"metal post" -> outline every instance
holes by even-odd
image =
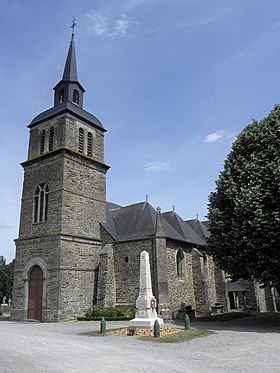
[[[105,317],[102,317],[100,325],[100,333],[104,335],[106,335],[106,322],[104,318]]]
[[[185,330],[189,330],[190,328],[190,320],[188,314],[185,314],[184,318],[184,322]]]
[[[160,326],[158,320],[156,319],[154,323],[154,336],[155,338],[159,338],[160,336]]]

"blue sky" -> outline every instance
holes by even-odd
[[[215,188],[215,182],[236,135],[254,118],[260,119],[267,115],[280,98],[280,2],[275,0],[84,0],[0,0],[1,11],[0,58],[1,103],[0,152],[0,254],[11,260],[15,252],[13,239],[17,237],[23,174],[20,164],[27,157],[28,131],[26,127],[35,116],[53,105],[53,87],[61,79],[70,39],[71,17],[76,16],[76,49],[79,80],[86,90],[84,108],[99,118],[107,130],[105,148],[106,163],[111,166],[107,179],[107,200],[124,205],[145,200],[145,195],[149,194],[149,202],[155,207],[160,206],[163,211],[171,210],[173,205],[180,216],[186,219],[195,218],[197,213],[202,221],[207,213],[208,194]]]

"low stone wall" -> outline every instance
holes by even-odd
[[[11,307],[12,306],[0,306],[0,310],[3,314],[4,315],[10,315]]]

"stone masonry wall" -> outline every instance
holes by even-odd
[[[97,165],[79,157],[69,155],[65,158],[63,174],[63,193],[62,216],[62,231],[67,234],[73,234],[93,238],[100,238],[100,222],[105,222],[105,199],[106,195],[105,178],[105,172]]]
[[[191,248],[185,245],[181,245],[174,241],[168,241],[166,254],[167,258],[166,262],[167,266],[166,270],[168,275],[168,284],[169,294],[170,310],[173,312],[181,309],[182,304],[186,306],[191,305],[193,309],[196,307],[195,303],[193,287],[192,270],[191,252]],[[176,256],[179,249],[182,249],[184,253],[183,272],[182,278],[177,277],[176,262]]]
[[[120,243],[115,243],[114,246],[115,253],[114,258],[116,288],[116,305],[121,305],[135,307],[136,300],[139,292],[140,259],[140,253],[144,250],[149,253],[152,276],[152,285],[154,282],[152,256],[152,240],[140,240],[138,241]]]
[[[247,307],[254,309],[252,310],[257,310],[258,306],[255,291],[255,287],[253,281],[246,281],[242,279],[241,278],[238,282],[243,288],[247,290],[246,294],[245,292],[246,299],[246,303]]]
[[[93,242],[76,239],[72,241],[68,239],[62,241],[60,256],[60,319],[67,319],[79,315],[83,315],[83,312],[93,304],[93,291],[95,287],[95,271],[99,264],[101,246],[100,242]]]
[[[205,315],[209,314],[210,310],[209,306],[210,306],[208,299],[207,288],[205,281],[205,277],[204,262],[203,258],[195,252],[192,252],[192,257],[193,283],[194,291],[196,307],[196,312],[198,316]]]
[[[33,265],[39,264],[43,271],[44,275],[44,287],[42,305],[43,303],[42,321],[48,321],[49,317],[54,320],[58,320],[58,312],[59,306],[58,302],[59,296],[59,277],[57,268],[59,262],[60,250],[59,237],[46,237],[44,238],[37,238],[26,240],[17,240],[16,243],[17,253],[15,265],[12,305],[11,319],[21,321],[27,317],[28,301],[28,281],[29,273]]]
[[[207,254],[205,254],[204,259],[204,264],[205,282],[207,287],[208,301],[210,305],[214,305],[217,301],[216,285],[214,267],[213,257]]]
[[[94,278],[94,270],[98,265],[101,246],[99,242],[85,241],[86,240],[77,242],[76,238],[71,239],[57,236],[26,240],[21,240],[17,241],[17,259],[15,263],[15,277],[13,295],[13,302],[12,319],[18,320],[22,320],[27,317],[28,297],[28,277],[30,270],[34,264],[39,263],[44,272],[44,286],[42,308],[42,321],[58,321],[68,319],[83,314],[84,310],[92,305],[93,300]]]
[[[223,305],[224,305],[224,310],[225,312],[229,311],[229,299],[228,297],[226,285],[224,272],[216,265],[214,265],[215,282],[216,290],[216,297],[217,295],[216,302],[217,302]]]
[[[61,155],[57,155],[49,159],[44,158],[35,163],[25,166],[25,170],[23,187],[21,211],[20,221],[19,238],[44,235],[49,234],[55,234],[61,232],[61,214],[62,196],[61,183],[63,175],[63,165]],[[34,223],[34,197],[37,186],[45,182],[49,187],[49,198],[48,219],[46,222]]]
[[[64,148],[77,152],[79,152],[79,127],[83,128],[84,132],[84,155],[97,161],[103,163],[104,161],[104,136],[103,132],[87,123],[78,120],[73,116],[68,113],[66,114],[62,114],[57,117],[35,126],[31,128],[28,155],[28,160],[30,160],[41,156],[40,152],[41,146],[41,137],[42,131],[45,131],[45,139],[44,154],[49,153],[49,148],[50,128],[54,126],[53,146],[52,151]],[[93,136],[93,152],[92,156],[87,156],[87,136],[88,132],[91,132]]]
[[[116,283],[115,279],[114,258],[114,248],[113,244],[107,244],[103,249],[100,256],[100,260],[98,278],[97,305],[103,307],[114,307],[116,302]]]
[[[102,247],[103,247],[108,244],[112,243],[114,241],[113,239],[104,228],[100,225],[100,236],[102,243]]]

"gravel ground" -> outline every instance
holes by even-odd
[[[99,322],[34,323],[30,322],[18,323],[2,320],[0,324],[0,372],[36,373],[41,372],[133,372],[151,372],[226,373],[245,372],[280,373],[280,334],[267,332],[250,332],[222,330],[217,330],[215,334],[205,337],[181,343],[171,344],[160,344],[137,340],[136,338],[127,336],[116,336],[94,337],[83,336],[78,333],[99,329]],[[127,322],[107,322],[107,328],[128,326]]]

